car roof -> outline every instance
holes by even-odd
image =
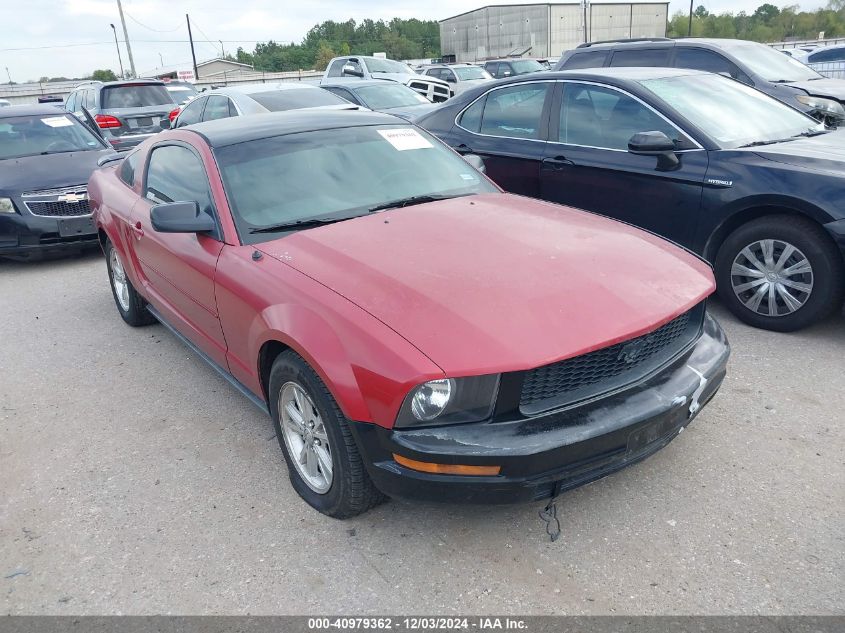
[[[321,81],[320,87],[327,86],[334,86],[348,88],[391,85],[403,85],[391,80],[385,79],[371,79],[365,80],[353,78],[331,78],[333,79]]]
[[[204,137],[211,147],[216,148],[264,138],[310,131],[374,125],[409,125],[406,121],[391,115],[363,110],[291,110],[228,118],[197,123],[181,130],[195,132]]]
[[[54,116],[67,114],[65,110],[55,105],[40,104],[36,105],[30,105],[11,105],[0,110],[0,118],[18,116]]]
[[[665,39],[659,38],[653,39],[643,38],[641,39],[607,41],[583,44],[578,46],[573,52],[601,49],[626,48],[657,48],[692,45],[701,45],[724,49],[728,49],[743,46],[759,46],[759,43],[747,40],[720,38],[693,38]]]
[[[315,84],[296,82],[279,82],[281,83],[263,84],[253,84],[229,86],[218,88],[201,93],[205,95],[212,94],[222,94],[227,95],[244,94],[246,95],[264,92],[305,89],[319,89],[319,85]]]
[[[712,74],[703,71],[679,68],[653,67],[605,67],[599,68],[560,71],[556,72],[540,73],[518,76],[514,79],[535,80],[542,76],[550,75],[562,78],[577,76],[582,77],[588,77],[602,80],[609,79],[636,81],[692,75],[705,75]]]

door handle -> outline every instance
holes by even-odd
[[[560,170],[567,166],[571,166],[575,164],[571,160],[567,159],[563,156],[554,156],[556,157],[544,158],[541,162],[541,169],[556,170]]]
[[[467,145],[462,143],[462,144],[457,145],[454,149],[460,154],[464,155],[465,154],[470,154],[474,153],[472,149],[468,146]]]
[[[139,238],[143,236],[144,235],[144,231],[140,222],[136,222],[135,224],[131,226],[132,231],[133,231],[137,238]]]

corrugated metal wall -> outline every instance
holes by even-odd
[[[440,25],[442,55],[454,54],[460,62],[469,62],[504,56],[531,48],[530,57],[556,57],[584,41],[583,10],[581,4],[566,4],[507,5],[486,7],[442,21]],[[621,4],[589,4],[587,12],[588,40],[594,41],[635,37],[665,37],[669,3]]]

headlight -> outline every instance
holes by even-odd
[[[15,213],[16,211],[15,207],[11,199],[7,198],[0,198],[0,213]]]
[[[492,415],[499,384],[499,374],[471,377],[438,379],[424,383],[412,389],[404,401],[396,421],[396,427],[441,425],[480,421]]]
[[[831,99],[816,97],[808,95],[796,95],[796,100],[805,105],[823,114],[840,118],[845,117],[845,108],[838,102]]]

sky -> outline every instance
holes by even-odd
[[[162,66],[190,63],[185,14],[190,13],[198,62],[220,56],[222,50],[232,52],[239,46],[251,52],[256,41],[299,42],[311,27],[325,20],[413,18],[438,20],[489,4],[528,4],[528,0],[321,0],[122,0],[136,69],[140,73]],[[124,67],[129,67],[116,0],[29,0],[15,3],[14,10],[10,10],[12,0],[3,0],[3,36],[0,40],[0,80],[22,82],[45,76],[81,77],[101,68],[119,69],[111,22],[117,27]],[[696,6],[702,4],[712,12],[753,10],[765,0],[694,0]],[[671,0],[669,12],[688,11],[689,4],[683,0]],[[806,0],[800,3],[801,8],[811,10],[823,5],[825,0]],[[793,3],[768,0],[779,6]]]

